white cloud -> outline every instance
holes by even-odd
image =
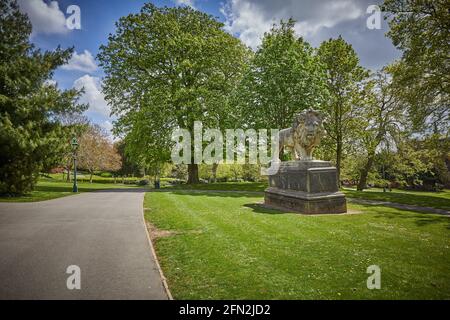
[[[365,4],[359,0],[327,0],[323,1],[311,0],[281,0],[277,1],[265,0],[229,0],[221,6],[221,11],[225,17],[226,30],[233,34],[237,35],[242,41],[254,49],[260,44],[263,34],[268,31],[274,23],[278,23],[281,19],[286,20],[291,17],[297,21],[296,28],[297,33],[305,37],[312,37],[322,28],[332,28],[341,22],[350,21],[361,17],[365,12]]]
[[[243,42],[254,49],[260,44],[264,32],[268,31],[275,21],[275,18],[268,18],[258,4],[250,1],[235,0],[231,0],[222,6],[221,11],[224,15],[226,19],[225,25],[225,29],[232,34],[238,35]]]
[[[194,0],[174,0],[174,2],[178,5],[184,5],[189,6],[193,8],[195,8],[194,5]]]
[[[48,34],[63,34],[69,32],[69,30],[66,26],[66,18],[64,14],[60,9],[57,1],[52,1],[47,3],[42,0],[18,0],[18,3],[22,12],[27,14],[31,22],[33,29],[33,34],[41,33]]]
[[[94,58],[92,54],[88,50],[84,50],[84,52],[79,54],[76,51],[66,65],[63,65],[61,68],[65,70],[74,70],[81,71],[89,73],[94,71],[97,70],[97,66]]]
[[[89,104],[88,112],[92,112],[103,116],[110,117],[110,108],[104,99],[104,95],[101,90],[101,83],[99,78],[90,76],[86,74],[74,81],[73,87],[79,90],[80,89],[84,88],[84,92],[80,99],[80,102],[83,103]]]

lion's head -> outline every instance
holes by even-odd
[[[293,125],[294,135],[294,140],[301,146],[306,149],[306,154],[307,158],[312,157],[312,152],[313,148],[319,144],[324,132],[323,125],[323,116],[318,112],[310,109],[302,112],[295,117]]]

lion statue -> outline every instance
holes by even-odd
[[[295,160],[313,160],[312,154],[315,147],[318,146],[322,137],[324,132],[323,127],[323,117],[319,112],[309,109],[297,115],[294,120],[292,128],[287,128],[279,131],[279,149],[280,155],[286,149],[293,153]]]

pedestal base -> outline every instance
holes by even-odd
[[[305,214],[324,214],[343,213],[347,212],[345,195],[341,192],[329,193],[318,193],[312,194],[299,191],[283,190],[276,188],[269,188],[265,190],[265,205],[288,209]]]
[[[316,161],[290,161],[281,163],[278,173],[269,177],[269,188],[265,190],[265,204],[271,206],[289,209],[298,212],[306,214],[322,214],[343,213],[347,212],[345,195],[338,190],[336,168],[332,166],[330,162],[314,160]]]

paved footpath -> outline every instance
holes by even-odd
[[[42,202],[28,203],[0,203],[0,299],[168,299],[160,274],[152,253],[143,222],[142,209],[144,192],[141,190],[126,189],[86,193]],[[66,273],[67,267],[71,265],[79,266],[81,273],[80,281],[81,289],[68,290],[67,279],[72,275]]]

